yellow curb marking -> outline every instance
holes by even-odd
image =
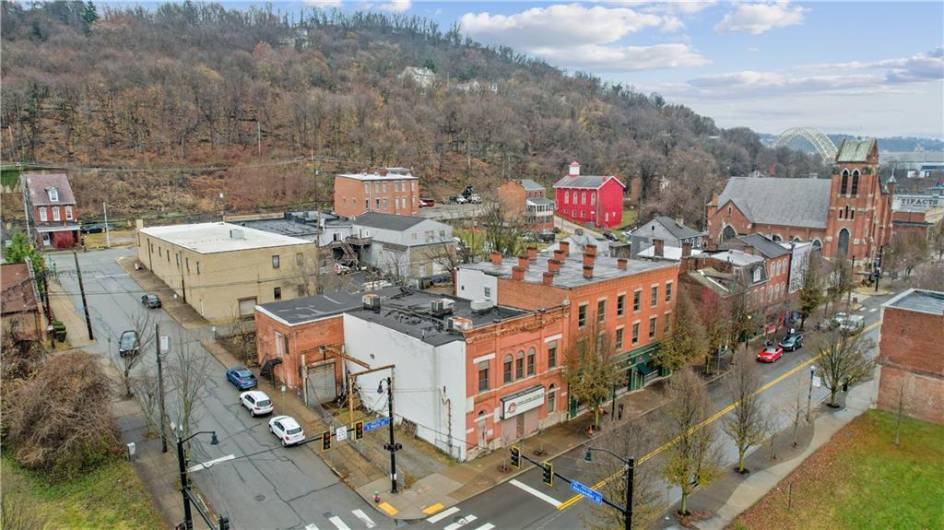
[[[432,505],[431,505],[422,510],[423,513],[427,515],[431,515],[441,511],[445,506],[441,503],[437,503]]]
[[[379,504],[379,508],[381,509],[389,515],[392,516],[399,512],[398,511],[398,510],[388,503],[384,502]]]
[[[762,386],[756,391],[755,395],[761,394],[801,370],[814,363],[821,355],[815,355]],[[728,405],[693,427],[692,431],[700,429],[716,421],[729,412],[735,409],[739,403],[738,401]],[[679,437],[675,438],[636,460],[637,466],[659,455],[677,442]],[[558,510],[562,511],[572,506],[583,499],[583,495],[575,495],[558,505]],[[596,490],[602,487],[612,480],[623,475],[623,471],[619,471],[593,485],[592,489]],[[865,327],[861,333],[865,333],[880,325],[880,321]]]

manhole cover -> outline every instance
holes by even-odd
[[[265,495],[260,494],[255,496],[255,500],[259,502],[261,502],[265,500],[266,499]]]

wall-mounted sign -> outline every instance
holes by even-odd
[[[540,407],[544,402],[544,397],[545,391],[543,385],[539,385],[501,398],[502,406],[502,419],[507,419],[527,411]]]

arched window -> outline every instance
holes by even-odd
[[[822,247],[822,242],[818,239],[814,239],[812,243],[812,246],[815,251],[821,251]]]
[[[780,242],[782,241],[782,237],[778,234],[774,234],[771,239],[775,242]]]
[[[529,349],[527,356],[527,375],[532,376],[536,374],[536,351],[533,347]]]
[[[513,382],[513,358],[510,353],[505,355],[503,363],[503,381],[505,384]]]
[[[729,225],[726,225],[722,233],[722,241],[727,241],[733,238],[737,235],[735,230]]]
[[[849,231],[844,228],[839,232],[838,238],[838,242],[837,255],[840,257],[846,257],[848,254],[849,239],[850,237]]]
[[[547,413],[552,413],[556,411],[557,389],[556,385],[552,383],[548,388],[547,393],[546,401],[547,405]]]
[[[841,176],[841,185],[840,194],[847,194],[849,172],[847,170],[843,170]]]
[[[524,351],[519,351],[516,356],[515,363],[516,379],[520,379],[524,377]]]
[[[801,241],[801,240],[798,236],[794,236],[792,239],[793,242],[796,243],[800,243]]]
[[[859,177],[860,175],[858,170],[854,170],[852,174],[852,178],[851,195],[856,197],[858,193],[859,181]]]

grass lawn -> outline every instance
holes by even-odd
[[[628,228],[632,228],[636,221],[637,213],[635,209],[629,208],[625,208],[622,213],[622,225],[615,231],[620,231],[624,230]]]
[[[831,441],[812,455],[763,499],[741,515],[733,524],[733,528],[758,529],[776,528],[829,529],[944,529],[944,426],[904,418],[902,425],[900,449],[894,446],[895,414],[872,410],[856,419],[835,435]],[[792,508],[788,509],[788,487],[792,482]]]
[[[44,528],[121,529],[159,528],[164,525],[153,505],[150,497],[129,463],[118,456],[115,461],[71,482],[49,483],[40,475],[22,468],[10,457],[5,454],[2,458],[2,493],[4,497],[4,507],[9,501],[15,503],[44,522]]]

